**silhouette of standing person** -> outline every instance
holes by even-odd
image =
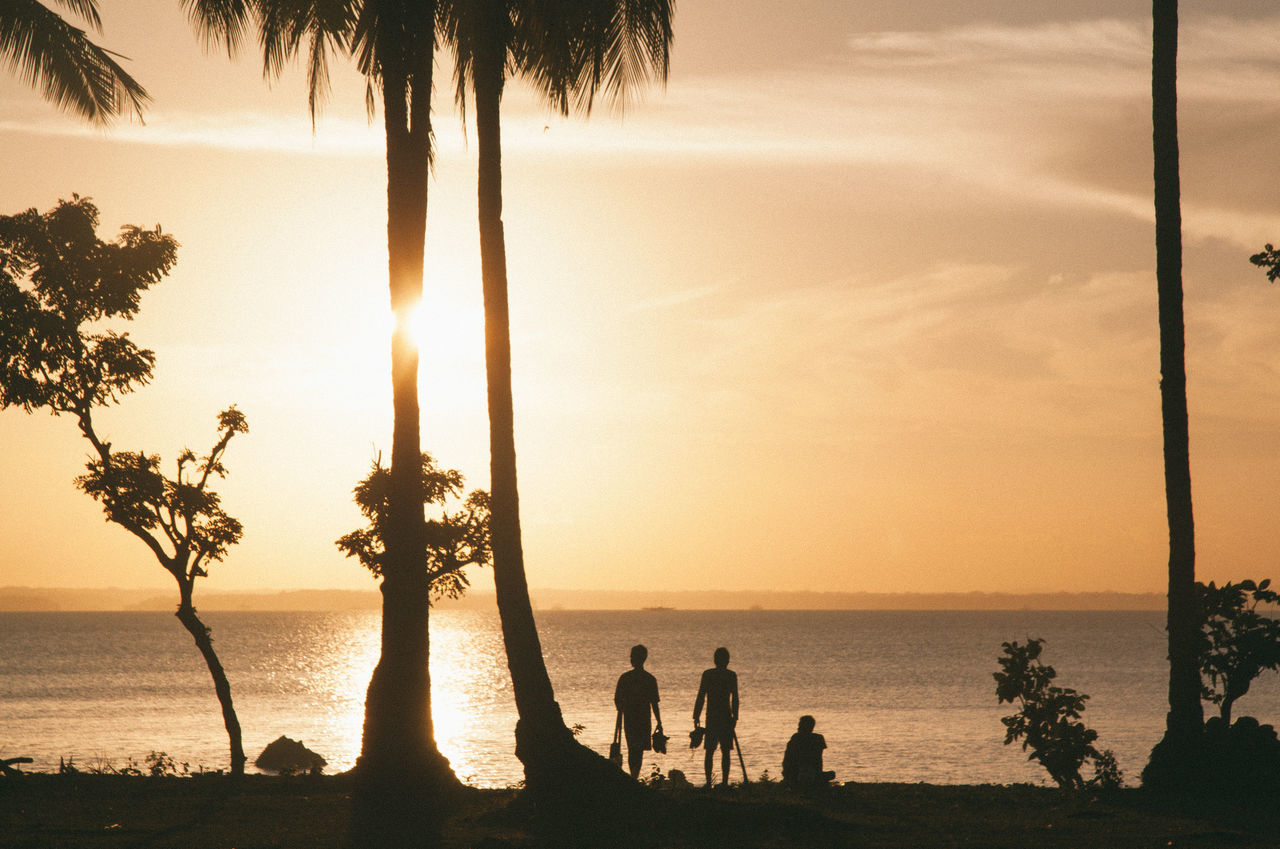
[[[647,648],[643,645],[636,645],[631,649],[630,660],[633,668],[620,676],[615,691],[615,705],[621,714],[627,749],[629,770],[632,778],[638,778],[642,763],[644,751],[649,750],[651,737],[650,710],[657,721],[657,730],[660,734],[663,729],[659,707],[659,694],[655,677],[643,668],[647,655]]]
[[[730,656],[726,647],[716,648],[713,657],[715,667],[703,671],[694,708],[694,718],[695,728],[699,725],[704,702],[707,710],[704,740],[705,751],[704,766],[707,786],[712,785],[714,753],[717,748],[722,749],[722,767],[723,783],[728,784],[736,723],[740,713],[737,674],[728,668]]]

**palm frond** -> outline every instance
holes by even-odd
[[[96,124],[105,125],[123,112],[132,112],[141,119],[143,104],[150,99],[144,88],[114,60],[117,55],[93,43],[82,29],[74,26],[36,0],[7,0],[5,13],[0,15],[0,57],[25,82],[41,90],[44,97],[58,107],[83,117]],[[87,0],[71,0],[77,8],[94,5]],[[97,21],[96,11],[90,20]]]
[[[102,32],[102,24],[98,9],[96,0],[55,0],[56,3],[66,9],[77,17],[86,21],[95,32]]]
[[[517,72],[527,79],[560,114],[567,114],[572,107],[586,114],[592,110],[597,94],[603,94],[617,111],[624,111],[644,87],[654,82],[665,82],[669,70],[674,0],[525,0],[518,5],[511,57]]]
[[[672,21],[675,6],[671,0],[592,0],[593,7],[583,43],[590,60],[581,63],[582,72],[575,90],[577,107],[585,111],[591,110],[597,90],[602,92],[616,111],[624,111],[635,99],[641,89],[654,82],[664,83],[669,73],[670,50],[673,38]]]
[[[454,99],[465,129],[468,91],[474,90],[477,59],[484,50],[498,50],[505,57],[511,31],[509,3],[504,0],[482,0],[482,2],[451,2],[440,11],[440,28],[442,36],[454,55]]]
[[[229,57],[234,55],[251,25],[254,14],[249,2],[245,0],[181,0],[181,6],[200,39],[205,50],[209,50],[220,44],[224,47]]]
[[[349,51],[360,3],[350,0],[256,0],[259,45],[263,55],[263,75],[269,79],[278,78],[286,66],[305,48],[309,111],[314,125],[321,106],[330,93],[328,62],[330,52],[345,54]]]

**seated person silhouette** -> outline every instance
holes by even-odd
[[[782,768],[783,782],[791,787],[802,788],[825,786],[835,777],[834,771],[823,771],[823,750],[827,747],[823,735],[814,732],[816,722],[813,716],[805,715],[799,718],[798,731],[790,738],[785,751]]]

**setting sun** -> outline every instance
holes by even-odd
[[[424,362],[435,362],[466,369],[478,365],[483,369],[484,333],[484,320],[482,309],[444,302],[439,299],[426,299],[414,308],[409,319],[410,331]]]

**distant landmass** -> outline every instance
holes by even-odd
[[[530,592],[536,608],[554,610],[612,609],[617,610],[664,609],[917,610],[1164,610],[1165,596],[1159,593],[1086,592],[1074,593],[924,593],[704,591],[626,591],[535,589]],[[169,611],[176,608],[176,593],[139,589],[105,588],[56,589],[23,587],[0,587],[0,611]],[[382,598],[374,588],[367,590],[308,590],[245,592],[197,592],[196,605],[199,610],[286,611],[379,610]],[[496,609],[493,592],[474,592],[461,599],[438,602],[438,609]]]

